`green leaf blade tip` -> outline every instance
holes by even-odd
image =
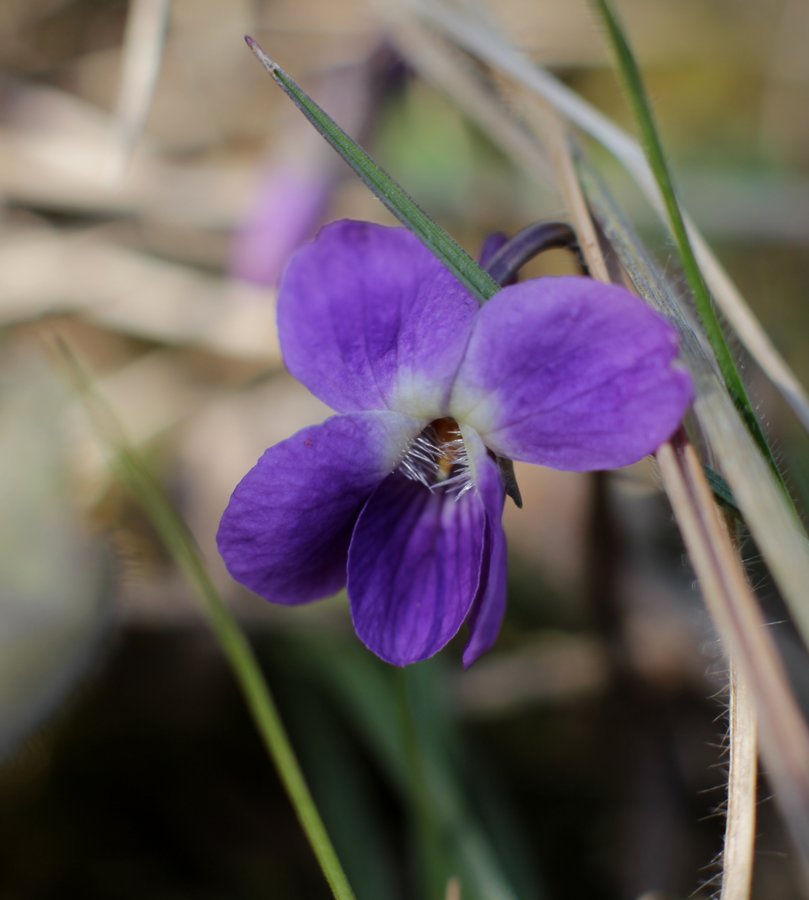
[[[436,257],[483,303],[500,290],[500,286],[452,237],[432,220],[400,184],[396,181],[320,107],[304,91],[263,49],[251,36],[245,36],[245,42],[265,69],[321,135],[392,214],[419,238]]]

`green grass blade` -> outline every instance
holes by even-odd
[[[592,0],[604,23],[617,59],[619,70],[644,139],[647,156],[665,204],[669,221],[679,252],[684,273],[691,289],[699,316],[714,353],[726,386],[748,429],[772,468],[787,495],[789,495],[763,430],[756,416],[738,369],[725,339],[713,302],[697,261],[676,196],[672,179],[638,65],[624,32],[608,0]]]
[[[286,636],[286,649],[294,648],[285,668],[294,679],[296,669],[313,677],[351,723],[352,731],[366,748],[414,818],[414,824],[421,832],[418,842],[437,830],[452,871],[461,878],[463,900],[514,900],[518,897],[544,897],[532,877],[521,878],[522,891],[511,885],[517,874],[504,866],[503,859],[495,847],[488,821],[482,820],[473,803],[479,789],[477,782],[465,779],[471,750],[464,742],[446,704],[444,666],[439,658],[408,668],[404,675],[361,649],[355,641],[345,643],[309,631],[292,641]],[[425,829],[419,806],[425,802],[414,788],[414,754],[422,758],[417,764],[427,785],[427,793],[437,822]],[[400,679],[407,679],[410,723],[406,725],[400,704],[401,690]],[[428,897],[429,884],[420,881],[421,889],[412,896]],[[532,873],[535,861],[527,854],[522,864]],[[407,732],[411,727],[415,733],[408,739]]]
[[[403,669],[396,672],[397,694],[400,717],[400,727],[408,763],[409,789],[419,842],[419,854],[424,873],[424,885],[430,896],[439,897],[452,872],[447,845],[447,836],[437,815],[428,781],[426,753],[427,749],[420,733],[413,696],[413,670]]]
[[[254,40],[248,36],[244,40],[274,80],[285,92],[315,128],[395,217],[422,240],[431,252],[483,303],[500,290],[500,286],[452,237],[432,220],[397,182],[386,172],[312,100],[294,80],[270,58]]]
[[[69,349],[62,343],[61,348],[98,432],[114,451],[115,467],[121,479],[143,509],[176,564],[195,591],[216,638],[230,665],[261,737],[335,898],[339,900],[354,900],[354,896],[305,780],[258,662],[245,635],[213,584],[191,532],[146,464],[126,442],[122,429],[113,412],[93,390],[90,381]]]

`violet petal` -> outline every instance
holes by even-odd
[[[270,601],[287,604],[304,603],[333,594],[345,584],[347,553],[353,527],[361,508],[374,489],[396,467],[413,437],[422,429],[425,423],[387,411],[336,416],[319,425],[308,427],[267,450],[255,466],[238,484],[222,517],[217,537],[220,552],[233,578]]]
[[[541,278],[502,290],[480,311],[451,397],[450,414],[477,430],[488,447],[499,455],[556,468],[582,471],[627,466],[657,449],[677,428],[693,396],[690,376],[677,366],[678,342],[673,326],[625,289],[579,277]]]
[[[278,315],[282,351],[290,372],[327,404],[340,411],[392,408],[407,414],[430,419],[443,415],[454,374],[461,360],[478,304],[456,279],[429,252],[416,237],[404,229],[345,220],[323,228],[314,241],[298,251],[287,268],[280,289]]]
[[[482,501],[476,490],[469,490],[459,499],[440,491],[434,492],[396,472],[379,486],[361,511],[350,546],[348,562],[348,590],[355,629],[360,639],[383,660],[401,666],[426,659],[442,649],[458,631],[469,612],[477,592],[482,563],[486,517]]]
[[[463,664],[467,668],[494,644],[499,633],[506,606],[507,584],[507,545],[502,523],[502,515],[505,497],[505,491],[496,461],[490,457],[479,436],[470,429],[463,428],[463,435],[473,477],[482,500],[486,514],[486,540],[485,561],[477,596],[468,619],[469,639],[463,654]]]

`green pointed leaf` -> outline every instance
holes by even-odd
[[[368,155],[366,151],[341,129],[327,113],[315,103],[289,75],[275,63],[251,37],[247,36],[245,41],[267,71],[316,129],[396,218],[421,239],[431,251],[481,302],[485,302],[501,288],[451,236],[433,221],[398,183]]]

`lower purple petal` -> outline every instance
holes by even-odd
[[[474,479],[486,512],[486,559],[477,596],[468,620],[470,636],[463,654],[463,665],[469,667],[494,644],[499,633],[506,607],[507,585],[507,546],[505,533],[502,526],[502,515],[505,497],[504,487],[496,461],[491,457],[477,434],[470,429],[463,429],[463,435]]]
[[[381,484],[367,502],[358,520],[350,546],[348,564],[348,589],[354,626],[359,637],[382,660],[401,666],[426,659],[442,649],[458,631],[469,612],[478,590],[483,556],[486,516],[481,498],[475,489],[468,491],[459,499],[439,491],[434,492],[396,472]]]
[[[395,469],[411,441],[425,423],[391,412],[367,412],[332,417],[322,424],[304,429],[268,450],[236,488],[222,518],[217,537],[220,552],[233,578],[270,601],[286,604],[303,603],[333,594],[345,584],[348,546],[357,516],[373,490]]]

